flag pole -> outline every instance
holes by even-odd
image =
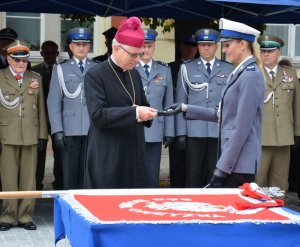
[[[10,191],[0,192],[0,199],[15,199],[34,198],[53,198],[59,195],[67,194],[70,192],[66,190],[60,190],[58,191]]]

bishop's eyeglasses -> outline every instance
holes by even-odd
[[[130,55],[131,58],[136,59],[138,56],[141,57],[144,55],[144,52],[140,53],[131,53],[127,51],[124,47],[120,46],[119,47],[125,51],[128,55]]]

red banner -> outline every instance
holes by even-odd
[[[154,223],[191,222],[198,222],[202,223],[209,222],[216,223],[251,222],[278,222],[291,220],[288,213],[278,207],[276,211],[271,208],[259,207],[255,205],[261,201],[235,194],[218,194],[190,195],[184,194],[180,195],[168,194],[165,195],[74,195],[74,198],[87,210],[102,223],[124,222],[129,223],[143,223],[141,222]],[[246,210],[239,210],[237,205],[244,205],[248,205]],[[299,216],[295,216],[299,223]]]

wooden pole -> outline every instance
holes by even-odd
[[[58,195],[66,194],[70,192],[68,191],[8,191],[4,192],[0,192],[0,199],[15,199],[32,198],[52,198]]]

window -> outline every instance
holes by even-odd
[[[11,28],[15,30],[18,34],[18,39],[24,41],[30,46],[30,50],[35,51],[39,51],[40,49],[40,33],[41,14],[37,13],[25,13],[7,12],[6,15],[6,26]]]
[[[289,25],[275,25],[269,24],[264,32],[264,34],[268,34],[273,35],[279,37],[283,40],[285,44],[281,49],[281,55],[284,56],[288,57],[289,56],[288,52],[291,44],[289,44],[289,34],[290,30]],[[300,37],[300,32],[299,35]]]

